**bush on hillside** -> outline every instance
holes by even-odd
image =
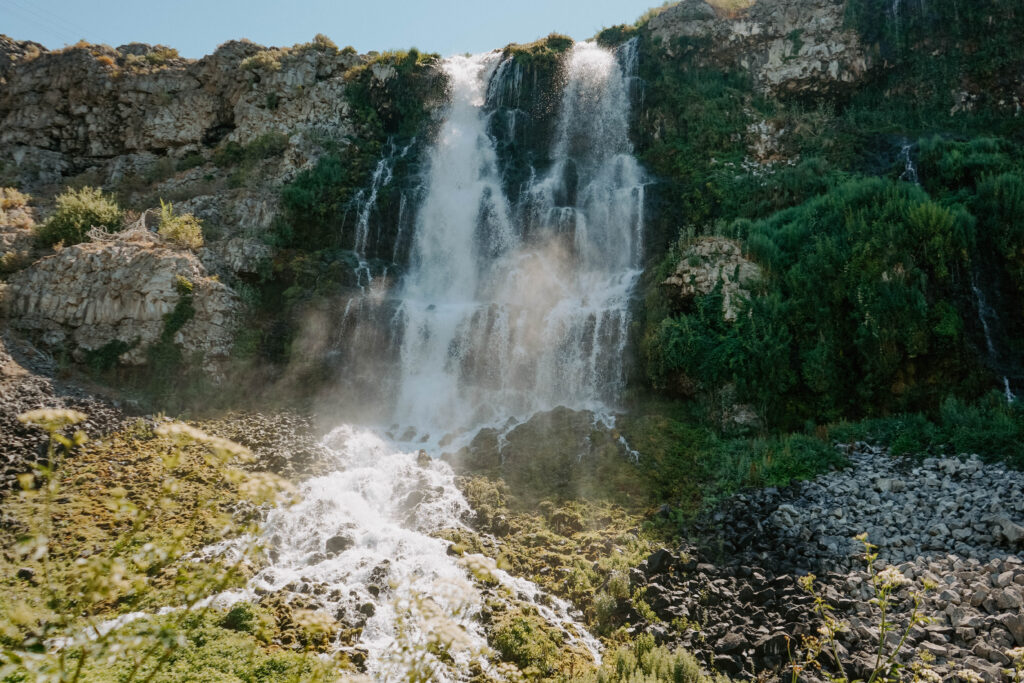
[[[163,237],[180,246],[194,250],[203,247],[202,222],[190,213],[174,215],[172,203],[160,201],[161,206],[158,232]]]
[[[112,197],[103,193],[100,188],[84,187],[80,189],[69,188],[56,197],[56,211],[50,218],[37,232],[37,238],[43,246],[52,246],[58,243],[69,246],[88,240],[88,231],[94,227],[102,227],[109,231],[119,231],[123,226],[121,209]]]

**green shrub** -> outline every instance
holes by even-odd
[[[714,681],[727,681],[725,677],[717,676],[713,677],[702,674],[702,668],[694,656],[683,649],[671,650],[664,646],[656,646],[653,637],[648,634],[641,634],[631,643],[619,647],[605,654],[600,669],[595,673],[583,679],[589,683],[710,683]]]
[[[603,47],[613,48],[627,41],[636,35],[637,31],[636,26],[622,24],[602,29],[595,37],[596,42]]]
[[[294,180],[282,189],[282,215],[276,226],[276,240],[279,246],[294,246],[327,248],[339,246],[341,238],[340,222],[343,214],[343,208],[364,185],[376,156],[359,150],[346,149],[344,152],[322,156],[313,167],[301,171]]]
[[[11,209],[21,208],[27,205],[31,199],[30,196],[12,187],[0,187],[0,211],[5,211]]]
[[[310,50],[325,51],[333,54],[338,52],[337,46],[329,37],[322,33],[319,33],[314,36],[313,40],[307,43],[297,44],[293,46],[293,50]]]
[[[146,61],[154,65],[160,66],[165,64],[170,60],[179,58],[179,54],[176,49],[164,46],[156,46],[154,50],[145,55]]]
[[[256,71],[267,71],[272,72],[281,70],[282,65],[281,61],[285,53],[283,51],[275,49],[264,49],[241,61],[239,65],[239,69],[248,69]]]
[[[234,604],[219,623],[222,628],[234,631],[255,635],[258,639],[266,641],[269,633],[272,629],[273,623],[273,618],[255,605],[249,602],[244,601]]]
[[[174,215],[172,203],[160,201],[161,207],[158,232],[161,236],[180,246],[194,250],[201,248],[203,244],[202,225],[200,220],[190,213]]]
[[[52,246],[60,242],[66,247],[85,241],[89,230],[94,227],[100,227],[110,231],[118,231],[124,226],[121,210],[113,198],[103,193],[99,188],[84,187],[78,190],[69,188],[56,197],[56,211],[37,231],[38,241],[45,246]]]
[[[106,372],[114,368],[118,363],[120,356],[131,349],[133,346],[121,340],[112,340],[98,349],[87,351],[85,355],[86,359],[86,364],[93,372],[100,373]]]
[[[542,39],[526,44],[509,44],[504,50],[506,55],[514,56],[519,63],[526,67],[542,64],[550,65],[559,61],[561,55],[571,48],[574,42],[571,37],[561,34],[553,33]]]
[[[504,660],[514,663],[522,670],[531,670],[535,674],[544,674],[551,671],[559,656],[561,633],[552,632],[541,617],[523,612],[515,612],[501,617],[494,631],[492,645],[501,655]]]
[[[976,402],[968,402],[951,396],[943,401],[937,415],[932,419],[920,413],[903,414],[834,425],[829,429],[832,439],[847,443],[862,440],[886,445],[898,456],[954,455],[976,453],[989,462],[1004,462],[1017,469],[1024,469],[1024,406],[1019,402],[1009,403],[1001,392],[992,392]]]

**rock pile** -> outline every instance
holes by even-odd
[[[256,413],[233,413],[222,418],[203,423],[202,428],[209,433],[229,439],[248,447],[257,458],[250,466],[252,470],[269,471],[297,482],[313,476],[319,476],[335,470],[330,450],[325,448],[309,417],[295,413],[281,412],[272,414]]]
[[[788,663],[787,639],[813,634],[820,622],[813,610],[813,598],[800,588],[796,577],[744,565],[722,567],[697,561],[697,554],[691,547],[678,554],[665,549],[657,551],[642,565],[631,572],[631,588],[643,590],[643,598],[660,620],[654,623],[646,622],[641,614],[630,614],[629,621],[654,636],[659,643],[684,647],[703,657],[708,666],[733,676],[745,674],[751,678],[757,672],[778,671]]]
[[[805,636],[816,635],[822,622],[811,595],[799,586],[796,576],[744,565],[718,566],[697,562],[696,555],[678,554],[662,549],[650,556],[645,564],[631,572],[631,587],[644,590],[644,598],[661,621],[647,623],[639,613],[629,617],[662,643],[686,647],[703,656],[709,666],[732,675],[784,670]],[[923,655],[932,661],[931,668],[942,677],[967,668],[988,681],[1008,681],[1009,649],[1024,646],[1024,562],[1015,556],[983,562],[951,556],[896,565],[898,586],[887,616],[901,638],[910,623],[915,593],[920,595],[920,614],[931,622],[912,626],[898,661],[906,665]],[[830,572],[816,578],[815,589],[835,610],[835,616],[848,625],[837,637],[842,668],[855,679],[867,679],[874,668],[879,639],[880,612],[869,601],[876,596],[866,567],[846,574]],[[838,668],[825,656],[820,663],[834,673]],[[886,563],[880,560],[873,573],[875,577]],[[890,651],[896,643],[888,636]]]
[[[984,464],[975,456],[964,458],[929,458],[919,462],[892,458],[881,448],[859,443],[849,451],[850,468],[781,490],[769,489],[735,496],[697,527],[703,535],[720,537],[724,557],[739,557],[753,565],[768,559],[787,572],[849,571],[860,567],[858,534],[867,533],[871,542],[879,546],[882,559],[897,563],[952,553],[985,561],[1024,550],[1024,473],[1012,471],[999,464]]]
[[[816,588],[849,626],[839,637],[841,659],[848,675],[863,678],[871,673],[877,652],[879,613],[869,602],[874,596],[872,576],[892,567],[896,586],[889,617],[901,632],[909,624],[916,592],[920,594],[920,613],[931,621],[910,629],[902,659],[906,664],[923,653],[937,674],[945,677],[967,668],[988,682],[1009,680],[1007,650],[1024,645],[1024,562],[1019,551],[1024,537],[1019,523],[1024,515],[1024,474],[996,465],[984,465],[975,457],[897,461],[878,448],[859,443],[849,452],[851,467],[779,490],[771,489],[734,496],[692,528],[703,549],[685,548],[678,554],[659,550],[630,575],[634,589],[644,589],[646,600],[662,622],[645,624],[640,614],[633,619],[662,642],[686,646],[703,655],[710,666],[735,675],[787,667],[786,636],[795,649],[802,636],[815,634],[821,623],[810,596],[798,585],[798,575],[817,573]],[[881,548],[871,574],[866,567],[863,544],[853,537],[864,532]]]

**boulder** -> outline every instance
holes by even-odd
[[[762,272],[759,266],[745,258],[738,242],[726,238],[710,236],[699,238],[683,252],[674,272],[662,284],[671,291],[682,306],[689,306],[697,295],[705,296],[721,286],[723,318],[727,321],[736,320],[741,302],[749,297],[751,290],[761,278]]]
[[[354,545],[354,541],[349,535],[340,534],[328,538],[325,542],[325,550],[326,552],[335,554],[343,552]]]

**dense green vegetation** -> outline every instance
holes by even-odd
[[[785,486],[793,480],[807,479],[845,462],[823,433],[762,437],[723,437],[714,430],[685,415],[664,416],[665,407],[649,406],[646,415],[625,416],[620,420],[622,432],[632,447],[643,455],[639,470],[651,503],[667,504],[678,511],[677,519],[682,522],[695,514],[706,510],[721,498],[748,487]]]
[[[1024,207],[1023,141],[1012,104],[993,95],[1009,92],[1007,78],[1021,58],[1014,45],[1023,16],[1007,2],[991,0],[966,7],[953,1],[901,8],[905,15],[893,16],[891,3],[857,0],[849,4],[848,19],[891,65],[855,92],[808,101],[773,101],[756,94],[744,74],[710,67],[700,59],[703,43],[684,39],[671,47],[683,58],[661,59],[663,45],[643,43],[644,108],[636,125],[639,154],[659,180],[649,246],[651,262],[639,334],[640,363],[646,385],[671,396],[677,386],[697,387],[699,404],[712,404],[725,387],[738,402],[754,406],[767,432],[872,418],[844,435],[871,433],[905,449],[933,450],[940,444],[1020,461],[1012,440],[1024,427],[1019,411],[980,398],[1001,384],[1001,376],[1021,377],[1024,241],[1020,210]],[[734,239],[765,274],[734,323],[723,320],[720,288],[683,306],[659,286],[690,243],[708,233]],[[772,157],[751,163],[749,125],[761,119],[780,132]],[[899,146],[909,144],[921,186],[904,179]],[[977,287],[994,313],[987,322],[996,352],[991,352],[979,319]],[[956,104],[949,92],[958,87],[991,94]],[[716,427],[706,410],[689,410],[692,419]]]
[[[544,67],[553,67],[557,65],[561,55],[573,45],[573,41],[571,37],[562,34],[552,33],[545,38],[528,44],[509,44],[504,50],[504,55],[514,57],[520,65],[526,68],[533,66]]]
[[[164,238],[181,247],[194,250],[201,248],[203,244],[202,224],[195,216],[189,213],[175,215],[172,203],[161,200],[158,232]]]
[[[683,650],[672,652],[664,646],[657,646],[652,636],[644,633],[634,642],[619,648],[605,655],[600,669],[591,677],[584,680],[596,683],[658,683],[664,681],[675,683],[709,683],[729,680],[722,675],[712,676],[705,674],[693,655]]]

